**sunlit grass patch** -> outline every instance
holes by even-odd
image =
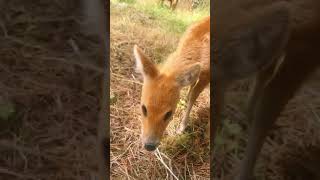
[[[189,25],[193,23],[210,14],[209,8],[202,8],[196,9],[192,11],[182,10],[176,9],[178,10],[172,11],[172,10],[160,5],[159,3],[146,1],[140,1],[136,2],[133,0],[112,0],[111,2],[115,3],[116,4],[121,4],[120,7],[125,7],[129,6],[133,7],[149,16],[149,18],[153,20],[159,27],[159,28],[167,30],[168,32],[180,34],[184,32]],[[129,3],[125,2],[127,1],[131,1]]]
[[[179,157],[180,155],[184,156],[184,155],[188,156],[188,159],[192,159],[195,162],[203,162],[205,158],[209,156],[209,151],[208,140],[206,140],[205,141],[203,132],[199,131],[194,132],[192,131],[187,131],[180,135],[177,135],[165,136],[160,147],[160,148],[164,153],[168,154],[172,157]]]

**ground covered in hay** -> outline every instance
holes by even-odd
[[[183,10],[179,10],[172,12],[165,7],[160,7],[153,3],[152,5],[130,2],[132,3],[120,3],[117,1],[112,1],[111,8],[111,52],[110,56],[111,93],[110,111],[111,129],[111,179],[173,179],[173,175],[170,174],[169,169],[172,170],[173,174],[180,179],[209,179],[209,142],[205,135],[206,126],[208,125],[209,111],[209,88],[200,97],[193,110],[191,117],[192,124],[190,126],[188,132],[180,136],[175,133],[175,130],[180,121],[186,105],[185,99],[186,89],[183,90],[183,98],[179,103],[177,111],[164,139],[159,148],[161,156],[157,157],[154,153],[147,152],[144,150],[140,141],[140,102],[141,84],[134,68],[133,45],[136,44],[143,48],[147,55],[157,62],[164,60],[176,48],[179,38],[190,23],[209,13],[200,11],[189,12]],[[159,161],[162,158],[168,169]]]
[[[266,180],[316,180],[320,179],[320,175],[318,171],[318,166],[320,150],[320,77],[319,69],[304,85],[292,100],[291,100],[282,113],[274,129],[270,134],[263,147],[261,155],[256,167],[256,171],[257,179]],[[247,80],[237,83],[228,90],[222,130],[219,134],[215,142],[215,155],[214,159],[216,179],[225,179],[230,174],[234,173],[234,170],[243,156],[244,149],[248,138],[248,125],[245,112],[248,93],[250,88],[251,80]],[[312,20],[314,13],[314,0],[307,0],[303,1],[295,0],[287,0],[292,6],[293,21],[291,25],[298,26]],[[265,0],[264,2],[276,2],[278,0]],[[257,2],[253,0],[248,2]]]
[[[0,110],[0,179],[34,179],[67,180],[94,179],[97,169],[95,144],[97,132],[98,98],[100,85],[98,80],[102,71],[96,66],[102,62],[97,62],[99,46],[98,38],[80,31],[83,20],[81,18],[79,1],[59,1],[27,0],[23,1],[11,0],[9,1],[0,1]]]
[[[154,6],[138,6],[132,1],[125,1],[128,3],[120,3],[114,0],[111,6],[111,140],[111,179],[173,179],[170,173],[153,153],[149,153],[144,151],[139,140],[140,130],[140,104],[139,104],[141,85],[134,70],[134,61],[132,53],[132,48],[134,44],[140,45],[152,59],[158,62],[164,59],[175,47],[181,34],[187,25],[198,18],[196,15],[190,16],[197,18],[192,18],[182,13],[182,17],[178,13],[173,15],[165,9]],[[256,169],[257,179],[266,180],[316,180],[320,178],[317,163],[320,159],[320,136],[319,132],[320,124],[320,73],[318,72],[307,82],[287,106],[276,125],[275,130],[271,132],[264,147]],[[209,92],[207,88],[198,101],[192,113],[193,122],[188,132],[180,136],[176,135],[174,131],[185,108],[184,99],[179,103],[179,107],[173,121],[170,126],[166,136],[159,149],[163,153],[161,157],[179,179],[209,179],[209,165],[208,142],[204,135],[204,131],[209,115]],[[235,83],[227,93],[227,105],[224,115],[224,121],[222,129],[215,142],[215,156],[214,160],[215,172],[214,179],[224,179],[231,174],[243,156],[244,148],[247,141],[248,124],[245,120],[245,107],[251,80]]]
[[[302,88],[286,107],[279,120],[276,124],[275,128],[268,138],[264,146],[259,160],[258,161],[256,171],[257,179],[265,180],[305,180],[303,179],[317,180],[320,178],[318,170],[317,172],[320,150],[320,135],[319,131],[320,125],[320,72],[317,72]],[[244,149],[247,142],[249,125],[246,121],[245,111],[248,92],[250,88],[249,81],[236,83],[228,92],[227,99],[227,106],[225,112],[223,123],[223,127],[216,140],[215,145],[215,159],[214,159],[216,174],[215,179],[223,179],[227,178],[229,174],[234,173],[234,170],[243,156]]]

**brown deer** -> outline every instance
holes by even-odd
[[[141,138],[145,149],[149,151],[154,151],[158,146],[166,128],[173,116],[180,96],[181,89],[184,87],[190,87],[188,95],[188,103],[187,108],[177,133],[182,133],[186,127],[192,107],[200,94],[210,82],[210,17],[206,17],[190,26],[181,38],[177,48],[160,66],[156,64],[146,56],[142,50],[138,46],[134,46],[133,52],[135,57],[137,70],[143,75],[143,82],[141,98],[142,130]]]
[[[320,1],[316,0],[312,1],[314,7],[318,7],[315,11],[316,15],[309,21],[298,24],[293,23],[292,19],[296,17],[291,8],[293,4],[292,1],[287,2],[281,1],[274,2],[270,1],[249,1],[243,2],[236,1],[216,0],[213,5],[214,9],[213,14],[214,18],[213,43],[214,64],[213,69],[214,92],[214,116],[212,123],[213,129],[217,129],[220,120],[224,102],[224,94],[225,90],[233,81],[251,76],[257,74],[255,88],[248,105],[248,118],[252,124],[249,133],[249,139],[244,158],[241,163],[240,170],[235,180],[247,180],[251,178],[256,161],[262,147],[265,139],[284,107],[307,78],[311,74],[319,67],[320,63]],[[211,135],[215,135],[215,130]]]
[[[179,0],[167,0],[170,4],[169,3],[169,7],[173,10],[175,10]],[[165,0],[160,0],[160,4],[163,5],[165,1]]]

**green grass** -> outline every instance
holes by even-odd
[[[173,155],[179,152],[179,154],[183,154],[184,153],[189,155],[189,159],[193,159],[194,162],[199,162],[202,158],[210,156],[209,155],[209,146],[200,143],[200,141],[205,141],[201,137],[204,132],[197,131],[195,132],[191,131],[189,132],[187,131],[180,135],[169,136],[165,136],[163,140],[162,139],[162,144],[163,144],[160,149],[167,154]]]
[[[177,33],[180,34],[184,32],[189,25],[198,20],[210,14],[210,12],[209,8],[198,8],[192,11],[182,10],[177,9],[174,11],[170,10],[170,9],[155,2],[151,3],[143,3],[137,2],[134,0],[112,0],[111,2],[116,4],[117,3],[125,3],[129,6],[131,6],[144,13],[150,16],[150,18],[158,22],[160,28],[167,30],[169,32]]]
[[[215,140],[215,148],[217,149],[221,149],[221,148],[229,152],[232,152],[235,156],[239,157],[239,156],[244,150],[241,144],[244,140],[243,138],[245,137],[242,129],[238,123],[231,122],[230,120],[226,119],[223,121],[223,125],[221,130],[217,135],[216,139]]]
[[[164,28],[171,32],[182,33],[183,33],[190,24],[202,18],[203,17],[209,15],[204,11],[198,11],[196,10],[192,12],[186,11],[172,11],[169,9],[165,7],[163,7],[159,5],[145,5],[143,6],[137,6],[137,8],[145,12],[150,15],[154,18],[158,20]]]
[[[132,4],[136,3],[136,0],[118,0],[118,2],[123,3]]]

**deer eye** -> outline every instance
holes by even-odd
[[[142,112],[145,117],[147,116],[147,110],[145,106],[146,105],[142,105]]]
[[[166,113],[164,117],[165,122],[166,121],[171,117],[172,113],[172,111],[170,111]]]

